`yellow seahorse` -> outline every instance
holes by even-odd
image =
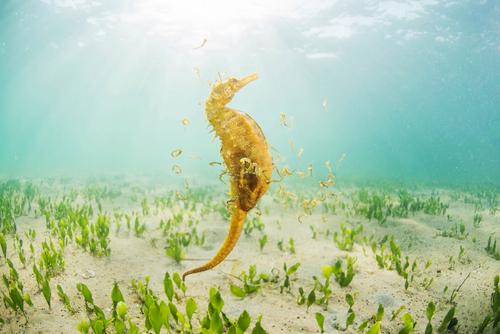
[[[268,151],[268,145],[265,137],[259,125],[247,114],[227,107],[226,106],[241,88],[258,78],[257,74],[252,74],[241,79],[231,78],[224,81],[218,81],[212,85],[212,90],[206,102],[205,108],[207,117],[221,141],[221,154],[230,176],[230,191],[231,195],[230,206],[231,219],[228,233],[222,245],[216,255],[207,263],[199,267],[186,271],[183,275],[183,279],[190,274],[202,272],[213,268],[223,261],[230,253],[239,239],[247,213],[256,206],[258,201],[268,189],[273,168],[272,159]]]

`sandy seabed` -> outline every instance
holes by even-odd
[[[476,209],[464,199],[473,195],[447,189],[419,189],[417,193],[425,197],[434,192],[449,206],[445,214],[431,215],[420,211],[405,218],[389,216],[383,224],[358,215],[350,209],[351,197],[360,188],[352,187],[344,189],[332,188],[337,209],[324,212],[321,202],[307,215],[299,203],[285,206],[276,189],[267,194],[260,206],[246,221],[252,225],[260,212],[263,226],[248,228],[227,260],[213,270],[187,277],[187,295],[177,302],[182,305],[187,297],[193,297],[199,306],[193,321],[195,332],[199,332],[198,323],[207,311],[208,292],[211,287],[218,287],[224,300],[224,311],[232,320],[246,309],[254,322],[262,314],[262,326],[268,333],[320,333],[314,314],[321,312],[325,318],[325,333],[359,333],[360,324],[374,315],[380,303],[385,311],[381,325],[382,333],[397,333],[403,326],[401,316],[408,312],[416,323],[414,333],[423,333],[427,324],[426,307],[431,300],[436,306],[433,324],[436,330],[448,310],[455,304],[458,333],[473,333],[489,312],[494,276],[500,274],[500,262],[485,251],[488,237],[493,234],[493,239],[500,236],[500,212],[493,213],[485,207]],[[37,286],[31,266],[39,261],[42,240],[57,239],[46,226],[46,218],[38,212],[35,202],[30,214],[16,217],[17,233],[23,240],[28,263],[24,267],[13,249],[14,239],[12,234],[6,234],[8,255],[18,272],[25,291],[31,295],[33,307],[26,306],[26,318],[0,305],[0,316],[5,322],[0,328],[1,333],[77,333],[77,323],[87,317],[82,296],[76,289],[77,283],[85,283],[93,293],[95,304],[100,306],[107,315],[111,314],[111,290],[115,281],[120,286],[132,321],[139,326],[141,333],[146,331],[140,301],[131,288],[131,280],[150,278],[150,288],[164,301],[163,280],[166,271],[179,273],[202,263],[198,259],[208,259],[215,254],[227,231],[227,221],[212,207],[202,212],[199,204],[193,209],[180,209],[188,200],[181,192],[171,196],[175,204],[170,208],[155,204],[155,198],[172,192],[166,187],[130,182],[100,182],[94,189],[117,189],[119,194],[113,196],[101,195],[102,211],[110,217],[110,256],[94,256],[70,240],[63,250],[65,267],[49,281],[52,288],[52,306],[50,310]],[[314,304],[307,311],[307,306],[298,304],[298,290],[301,286],[307,295],[314,285],[313,275],[324,281],[321,268],[347,256],[356,258],[354,279],[347,287],[342,287],[331,277],[331,293],[327,307]],[[184,251],[185,260],[178,263],[164,253],[168,238],[159,226],[180,212],[187,221],[189,215],[198,222],[195,228],[206,236],[202,245],[190,244]],[[243,285],[237,277],[253,263],[258,273],[277,274],[282,280],[284,262],[289,266],[300,262],[299,270],[291,276],[290,291],[280,292],[281,281],[262,284],[259,290],[243,298],[237,297],[230,292],[230,284]],[[404,278],[391,268],[380,268],[370,243],[380,241],[386,235],[392,235],[401,249],[402,258],[409,257],[410,263],[417,260],[417,268],[406,290]],[[56,203],[72,190],[77,189],[72,204],[92,203],[96,215],[96,200],[83,195],[87,186],[83,184],[40,181],[40,193]],[[363,226],[363,232],[357,236],[352,251],[341,250],[333,240],[333,232],[339,232],[342,223],[350,227]],[[114,212],[137,214],[146,229],[142,236],[135,236],[133,225],[129,230],[122,215],[119,230]],[[349,329],[344,330],[348,307],[345,301],[346,293],[354,297],[355,322]],[[69,313],[56,295],[56,284],[62,285],[77,313]],[[29,253],[25,232],[31,229],[36,231],[34,259]],[[217,187],[208,194],[211,203],[224,203],[224,189]],[[455,224],[463,224],[466,232],[453,237],[442,236],[442,231],[452,230]],[[8,275],[9,269],[3,257],[0,261],[0,273]],[[474,227],[473,218],[475,212],[481,214],[483,220]],[[144,214],[141,203],[145,197],[151,212]],[[406,308],[392,321],[392,313],[402,306]],[[261,250],[259,240],[267,234],[267,242]],[[451,293],[462,284],[451,303]],[[294,251],[290,247],[290,239],[294,240]],[[187,231],[187,227],[181,224],[180,230]]]

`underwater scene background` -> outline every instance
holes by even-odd
[[[488,0],[368,0],[184,1],[158,0],[0,0],[0,277],[0,333],[234,333],[428,333],[500,333],[500,205],[500,2]]]
[[[346,154],[339,176],[355,179],[393,179],[440,182],[497,182],[500,176],[499,99],[499,5],[493,1],[312,1],[275,1],[271,4],[254,1],[234,4],[229,1],[206,3],[202,1],[131,1],[107,2],[76,0],[42,1],[3,1],[0,5],[0,102],[0,167],[3,175],[69,175],[132,172],[169,174],[170,150],[183,148],[185,172],[209,179],[216,173],[205,163],[218,159],[218,147],[210,142],[203,109],[210,83],[222,76],[241,76],[258,71],[261,78],[239,95],[232,105],[251,114],[261,126],[271,145],[294,167],[322,164],[326,160],[336,161]],[[291,119],[289,128],[279,125],[282,111]],[[183,117],[191,120],[188,128],[181,125]],[[304,151],[300,160],[295,157],[301,147]],[[189,160],[190,155],[198,156],[202,160]],[[290,140],[295,145],[295,154],[290,149]]]

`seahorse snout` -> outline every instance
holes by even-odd
[[[238,85],[240,86],[238,90],[240,89],[249,83],[253,81],[258,79],[258,75],[256,72],[238,80]]]

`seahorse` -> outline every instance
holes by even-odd
[[[230,176],[230,193],[231,199],[229,200],[230,222],[229,230],[223,243],[214,257],[202,266],[186,271],[183,275],[183,280],[189,275],[209,270],[221,263],[234,248],[241,234],[247,214],[257,203],[267,190],[269,186],[273,167],[272,159],[268,151],[268,143],[259,125],[246,113],[226,107],[238,91],[249,83],[257,79],[259,75],[255,73],[240,79],[232,77],[224,81],[220,80],[213,84],[211,92],[206,101],[205,108],[207,118],[221,142],[221,155]]]

